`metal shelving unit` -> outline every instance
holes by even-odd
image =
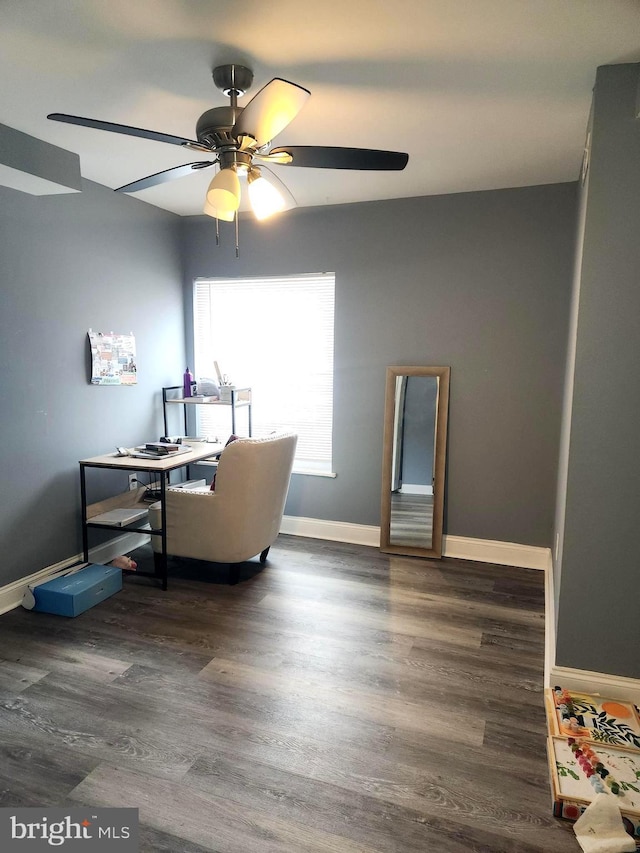
[[[188,411],[190,406],[222,406],[231,408],[231,432],[236,434],[236,410],[243,408],[247,408],[248,430],[248,435],[252,436],[252,424],[251,417],[252,399],[251,388],[230,388],[230,401],[207,397],[195,397],[187,398],[169,396],[173,392],[183,392],[183,385],[162,387],[163,399],[164,435],[170,435],[167,410],[170,405],[182,405],[184,418],[184,434],[188,436]]]

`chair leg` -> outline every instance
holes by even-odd
[[[163,570],[162,561],[163,554],[155,551],[153,552],[154,566],[154,570],[156,575],[161,575]]]
[[[269,546],[261,552],[259,560],[261,564],[265,564],[270,548],[270,546]]]
[[[240,563],[229,564],[229,585],[235,585],[239,583],[240,577]]]

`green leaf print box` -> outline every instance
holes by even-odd
[[[584,738],[598,743],[640,750],[640,719],[637,709],[633,703],[627,701],[569,691],[558,687],[545,691],[549,732],[552,735],[563,735]]]

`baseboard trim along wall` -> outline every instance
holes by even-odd
[[[319,519],[290,516],[283,516],[280,532],[284,534],[329,540],[334,541],[378,547],[380,542],[380,531],[379,527]]]
[[[556,646],[555,590],[554,581],[554,565],[551,551],[549,548],[548,562],[545,573],[545,641],[544,664],[544,687],[551,687],[551,673],[555,664]]]
[[[636,705],[640,705],[640,679],[631,678],[609,674],[576,669],[554,665],[551,670],[550,677],[551,686],[558,685],[568,690],[598,695],[608,698],[625,700],[634,702]]]
[[[490,540],[485,540],[454,536],[443,536],[443,555],[448,557],[527,568],[546,570],[550,559],[550,549],[541,547],[529,546]],[[281,533],[335,541],[379,547],[380,539],[380,527],[300,517],[284,516],[281,527]]]
[[[78,553],[72,557],[44,568],[26,577],[6,585],[0,589],[0,615],[19,606],[29,585],[45,580],[50,576],[82,561],[83,555]],[[149,541],[149,535],[129,533],[113,539],[89,550],[89,560],[94,563],[105,564],[117,556],[124,554]]]
[[[411,484],[403,484],[398,491],[403,494],[418,495],[433,495],[433,488],[431,485]]]
[[[443,554],[448,557],[540,570],[546,570],[550,555],[549,548],[497,541],[445,535],[443,539]]]

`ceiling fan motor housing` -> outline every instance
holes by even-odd
[[[236,122],[242,111],[241,107],[222,106],[213,108],[202,114],[196,124],[196,139],[209,147],[216,149],[223,146],[235,144],[235,140],[231,133]]]

